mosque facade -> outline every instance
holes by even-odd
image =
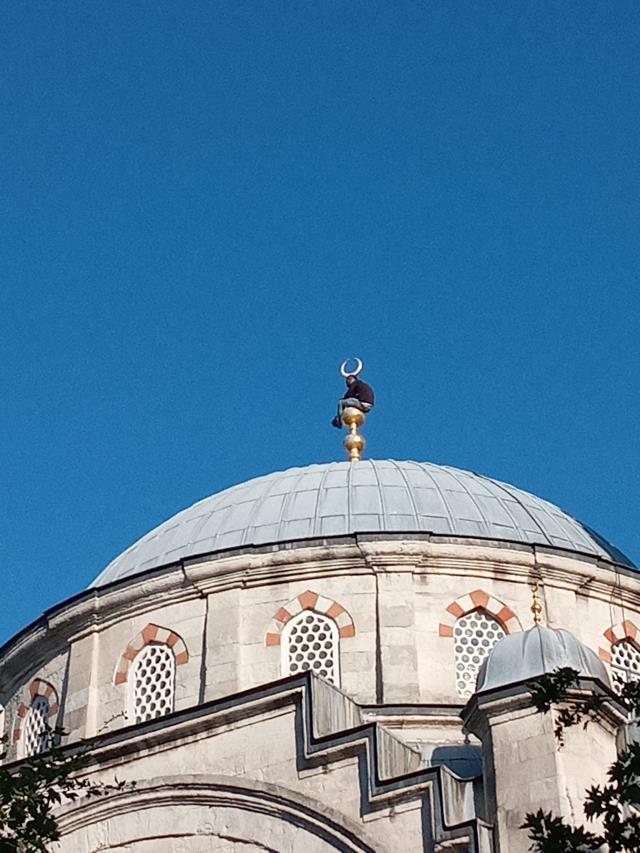
[[[640,585],[634,564],[601,536],[554,505],[514,487],[474,473],[428,463],[364,460],[313,465],[260,477],[204,499],[159,526],[107,566],[86,591],[53,608],[0,648],[0,702],[10,749],[5,761],[18,761],[39,750],[45,725],[63,727],[68,745],[90,739],[92,762],[86,771],[94,780],[136,782],[104,797],[63,804],[58,811],[62,836],[54,849],[68,853],[127,851],[324,853],[328,851],[520,853],[530,845],[520,825],[526,813],[541,808],[583,823],[584,789],[604,779],[626,719],[610,688],[640,674]],[[580,691],[599,691],[605,698],[599,718],[587,728],[570,730],[561,750],[553,737],[553,715],[534,712],[526,681],[561,665],[580,671]],[[533,586],[537,588],[542,614],[534,626],[531,610]]]

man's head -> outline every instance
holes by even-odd
[[[347,386],[351,386],[357,381],[357,377],[354,375],[347,375],[345,379]]]

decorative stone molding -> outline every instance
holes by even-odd
[[[611,647],[622,640],[631,640],[638,643],[638,637],[640,630],[631,620],[626,620],[611,626],[604,631],[603,635],[609,644],[609,648],[598,648],[598,656],[607,664],[611,664],[612,660]]]
[[[17,714],[17,719],[13,735],[14,743],[18,743],[22,737],[23,727],[25,719],[35,699],[40,696],[47,700],[49,708],[48,713],[48,723],[51,728],[55,728],[55,719],[59,710],[59,699],[58,694],[54,686],[49,682],[40,678],[36,678],[23,690],[23,700],[18,707]]]
[[[453,638],[453,630],[456,620],[466,614],[478,609],[484,610],[497,620],[503,627],[507,634],[515,633],[523,629],[515,613],[502,602],[481,589],[477,589],[454,600],[448,606],[442,620],[439,625],[439,636]]]
[[[119,660],[115,674],[114,683],[119,685],[127,682],[130,668],[136,656],[146,645],[157,644],[169,646],[174,654],[176,666],[188,663],[189,655],[186,645],[180,636],[175,631],[150,623],[127,645]]]
[[[158,840],[166,841],[167,849],[178,849],[177,824],[180,806],[201,804],[207,811],[206,821],[189,823],[189,832],[213,826],[217,815],[232,800],[235,808],[245,810],[244,827],[251,826],[251,814],[263,812],[295,825],[297,843],[307,825],[313,837],[286,849],[338,849],[348,853],[389,853],[398,849],[397,839],[414,826],[422,844],[401,847],[408,850],[487,852],[491,849],[491,828],[476,816],[472,780],[458,778],[445,766],[424,767],[419,753],[378,722],[364,721],[361,708],[340,691],[307,672],[273,683],[268,683],[209,703],[177,711],[160,726],[155,719],[126,732],[110,732],[95,738],[91,765],[102,771],[113,766],[134,768],[141,755],[161,763],[166,775],[141,776],[137,785],[112,792],[109,797],[85,798],[61,806],[58,814],[63,852],[83,849],[77,833],[87,827],[102,832],[110,820],[138,830],[140,813],[148,817],[157,806],[158,821],[146,818]],[[215,754],[225,754],[229,763],[240,767],[250,742],[261,750],[261,767],[278,767],[287,783],[270,773],[268,782],[251,776],[202,774],[198,762],[180,765],[184,775],[175,775],[176,750],[194,744],[205,758],[215,742]],[[273,737],[273,710],[288,728],[295,752],[290,756]],[[358,767],[347,789],[343,780],[346,759]],[[394,815],[394,831],[376,834],[376,827],[383,828],[390,812]],[[211,841],[198,830],[199,850]],[[260,849],[285,849],[276,839],[274,844]],[[323,786],[316,787],[317,773],[323,773]]]
[[[325,615],[334,621],[338,628],[338,632],[341,639],[355,636],[355,626],[351,616],[343,606],[336,601],[307,589],[278,610],[271,621],[269,630],[266,635],[265,641],[267,646],[273,646],[280,645],[282,631],[287,622],[303,610],[311,610]]]

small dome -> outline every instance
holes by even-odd
[[[603,663],[594,652],[567,630],[536,626],[526,631],[509,635],[498,641],[484,662],[477,677],[476,693],[495,689],[552,672],[559,668],[569,667],[577,671],[580,675],[599,679],[605,686],[610,686],[609,676]]]
[[[602,537],[554,505],[521,490],[488,477],[450,467],[409,461],[365,460],[357,463],[339,462],[312,465],[269,474],[219,492],[185,509],[146,535],[108,565],[92,585],[102,585],[186,558],[235,548],[306,539],[375,532],[427,533],[535,544],[591,555],[634,567],[630,560]]]

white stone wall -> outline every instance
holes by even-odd
[[[354,627],[353,635],[340,639],[341,688],[358,701],[367,704],[463,704],[455,689],[455,665],[451,633],[456,611],[474,596],[509,618],[509,630],[530,626],[531,580],[539,576],[544,604],[543,624],[566,628],[605,658],[611,646],[604,634],[612,625],[640,625],[640,584],[636,576],[600,561],[542,552],[523,546],[416,541],[378,540],[357,545],[329,545],[197,560],[108,589],[87,592],[87,597],[70,603],[6,650],[0,665],[0,701],[7,706],[5,728],[13,732],[20,703],[33,677],[49,678],[61,690],[62,723],[74,739],[127,724],[128,683],[115,683],[120,659],[136,636],[151,623],[179,635],[188,650],[188,661],[176,667],[176,710],[276,680],[282,676],[281,648],[267,637],[277,630],[279,611],[309,591],[343,607]],[[416,720],[416,730],[429,729],[432,720]],[[417,740],[407,724],[402,726],[408,740]]]
[[[7,750],[6,761],[11,761],[21,756],[19,739],[24,736],[25,711],[30,707],[32,700],[32,686],[39,680],[38,691],[44,693],[43,682],[52,686],[55,692],[48,697],[51,709],[55,710],[57,704],[58,712],[53,714],[49,721],[52,728],[61,725],[65,712],[64,701],[65,691],[67,654],[58,652],[52,654],[50,658],[39,664],[29,666],[19,685],[0,697],[0,704],[5,708],[0,718],[4,730],[0,733],[7,736]],[[0,676],[0,686],[2,681]]]
[[[605,703],[595,719],[591,719],[588,726],[578,725],[564,730],[564,742],[560,744],[554,732],[559,706],[544,714],[538,713],[531,705],[530,693],[524,687],[499,689],[478,695],[469,707],[468,727],[482,739],[484,791],[488,820],[495,825],[497,853],[526,853],[530,848],[527,830],[520,829],[526,814],[542,810],[564,818],[570,825],[585,825],[584,800],[587,788],[605,783],[607,770],[616,758],[616,730],[626,720],[623,712],[612,703]],[[598,830],[598,821],[589,822],[588,828]]]
[[[341,739],[324,747],[319,764],[300,768],[299,762],[307,747],[296,736],[296,707],[293,701],[275,704],[268,698],[254,698],[244,710],[214,712],[205,718],[175,722],[160,740],[148,732],[111,745],[108,739],[93,751],[94,765],[89,772],[94,780],[111,783],[117,773],[118,780],[137,784],[109,797],[77,801],[64,807],[59,818],[63,837],[56,850],[83,853],[105,848],[138,851],[172,850],[197,851],[273,850],[279,853],[320,852],[335,850],[394,852],[401,837],[403,851],[424,851],[421,803],[425,785],[396,798],[394,786],[373,805],[369,789],[370,762],[390,773],[403,775],[414,766],[405,766],[401,745],[386,744],[383,731],[375,738],[382,754],[374,755],[363,736],[355,735],[354,745],[348,748]],[[357,709],[335,690],[320,684],[312,702],[322,735],[329,736],[342,725],[352,728],[357,722]],[[364,780],[355,750],[361,737],[360,756],[367,749]],[[469,819],[466,811],[455,814],[459,824]],[[368,803],[363,814],[363,797]]]

